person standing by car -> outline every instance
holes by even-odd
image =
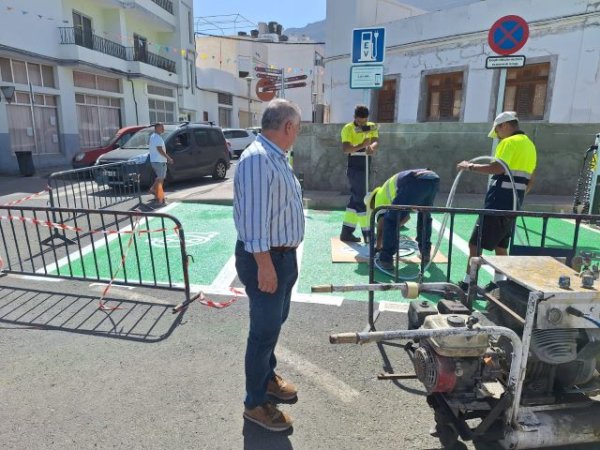
[[[165,203],[163,184],[167,173],[167,164],[173,164],[173,159],[166,153],[166,149],[164,141],[161,136],[164,131],[164,124],[159,122],[154,125],[154,131],[151,135],[149,141],[149,156],[151,165],[156,177],[152,186],[150,187],[149,192],[153,194],[155,203],[159,206],[163,206]]]

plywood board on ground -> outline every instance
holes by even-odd
[[[331,248],[332,262],[337,263],[353,263],[357,262],[362,263],[367,263],[369,259],[369,246],[364,244],[344,242],[337,238],[331,238]],[[418,255],[418,251],[409,256],[400,258],[400,262],[418,264],[420,263],[420,259]],[[435,257],[433,262],[437,264],[447,264],[447,257],[440,252],[438,252]],[[410,241],[415,245],[412,245],[416,248],[416,241]]]

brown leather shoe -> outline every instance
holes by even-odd
[[[275,432],[279,432],[287,430],[292,427],[292,419],[285,413],[281,411],[271,402],[265,402],[265,403],[254,408],[250,409],[246,408],[243,414],[244,418],[267,430]]]
[[[273,378],[268,382],[267,389],[267,394],[272,396],[280,400],[286,401],[296,398],[297,394],[297,388],[291,383],[287,382],[279,375],[275,374]]]

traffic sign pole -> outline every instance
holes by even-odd
[[[492,25],[488,33],[488,43],[491,49],[496,53],[502,55],[510,55],[515,53],[524,46],[529,36],[529,28],[527,22],[521,17],[513,15],[509,15],[500,18]],[[501,68],[500,72],[496,110],[496,116],[502,112],[504,103],[506,81],[507,77],[507,68]],[[492,146],[492,156],[494,156],[498,142],[498,138],[494,138]]]
[[[507,68],[502,68],[504,69],[500,69],[500,73],[498,90],[497,99],[496,112],[496,116],[500,114],[503,110],[504,100],[505,94],[505,90],[507,75]],[[497,138],[494,138],[492,144],[491,156],[495,156],[495,151],[499,141]]]
[[[365,195],[369,194],[369,175],[370,170],[369,163],[369,157],[367,154],[366,149],[365,152],[366,163],[365,170],[366,168],[365,177]],[[363,89],[363,103],[369,107],[370,97],[370,90],[368,89]]]
[[[359,29],[354,29],[352,35],[352,39],[351,60],[353,65],[378,64],[383,64],[385,56],[385,28],[363,28]],[[365,87],[363,83],[363,103],[368,106],[370,102],[370,89],[382,86],[373,84],[369,87]],[[369,158],[365,151],[366,164],[365,187],[366,193],[369,193]],[[350,84],[352,87],[352,75],[353,71],[351,69],[350,76]],[[383,81],[383,71],[382,69],[381,82]]]

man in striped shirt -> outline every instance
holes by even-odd
[[[286,155],[295,141],[300,128],[300,110],[294,103],[277,98],[269,103],[262,116],[262,130],[255,142],[243,152],[238,164],[234,181],[234,219],[237,232],[236,257],[236,269],[241,282],[245,285],[250,305],[250,322],[245,359],[246,391],[244,418],[270,431],[284,431],[292,426],[291,418],[269,401],[270,397],[285,401],[296,399],[297,390],[294,385],[286,381],[275,372],[277,362],[274,352],[281,328],[289,313],[292,288],[298,277],[296,249],[303,240],[305,227],[302,198],[300,185],[286,159]]]

